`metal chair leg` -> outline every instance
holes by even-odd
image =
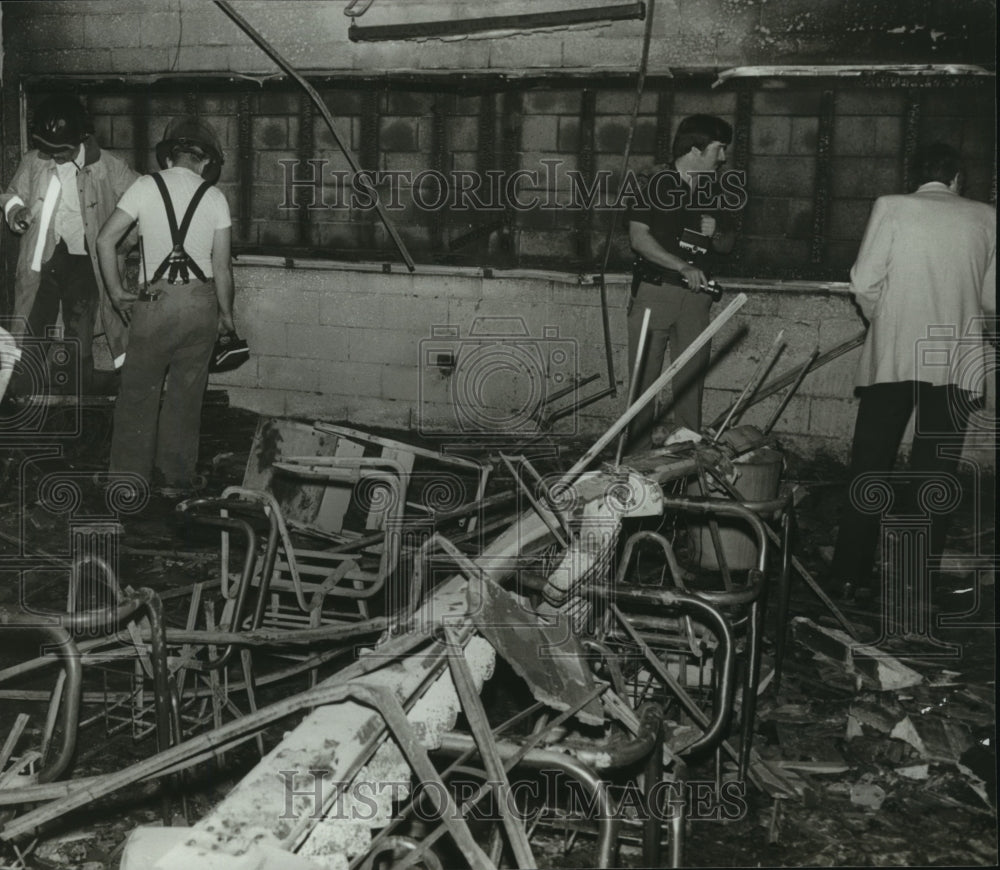
[[[782,516],[781,565],[779,577],[777,622],[775,640],[775,656],[774,685],[776,693],[780,691],[782,671],[790,609],[791,583],[791,551],[795,522],[794,509],[790,497]]]
[[[747,635],[747,672],[743,688],[741,724],[741,738],[739,764],[739,775],[742,780],[746,779],[753,735],[761,656],[761,623],[762,603],[758,600],[751,605],[748,618]]]

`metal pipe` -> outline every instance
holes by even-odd
[[[649,0],[648,12],[645,23],[639,61],[636,76],[636,89],[625,143],[622,154],[619,185],[615,201],[620,201],[627,176],[633,141],[645,85],[655,12],[655,0]],[[614,369],[607,287],[607,272],[618,224],[618,209],[611,211],[611,217],[605,237],[598,282],[602,315],[602,324],[608,380],[614,396],[618,394]],[[619,448],[616,465],[620,463],[621,448]],[[637,356],[637,360],[642,357],[641,349]],[[635,398],[633,394],[629,399],[628,404]]]
[[[237,12],[227,0],[214,0],[217,6],[239,26],[268,56],[304,89],[324,119],[333,138],[349,164],[355,176],[362,172],[362,168],[349,148],[338,133],[332,114],[316,90],[276,49]],[[375,207],[386,229],[410,272],[415,271],[415,263],[395,225],[390,219],[381,197],[375,197]]]
[[[780,692],[791,592],[791,553],[795,522],[794,507],[789,493],[788,507],[782,517],[781,564],[779,579],[779,598],[775,646],[774,680],[775,692]]]
[[[793,383],[783,396],[775,410],[762,431],[762,434],[766,435],[770,433],[793,396],[801,385],[812,366],[818,357],[820,352],[817,346],[803,365]]]
[[[657,792],[653,788],[662,780],[663,768],[663,728],[661,711],[660,717],[656,720],[652,750],[648,753],[643,773],[643,786],[645,797],[646,817],[643,821],[643,864],[647,867],[659,867],[661,862],[662,821],[652,805]]]
[[[180,728],[179,715],[174,717],[173,693],[171,691],[163,606],[158,596],[150,588],[142,588],[137,594],[141,599],[150,623],[151,645],[150,661],[153,679],[157,728],[157,748],[161,751],[172,745],[173,724],[176,726],[176,737],[180,740]]]
[[[569,394],[574,393],[584,386],[588,385],[599,378],[600,374],[592,374],[574,381],[565,387],[559,389],[546,394],[542,399],[540,407],[544,408],[547,405]]]
[[[503,452],[499,452],[499,456],[504,463],[508,471],[538,516],[546,525],[552,535],[563,550],[568,548],[572,535],[571,531],[567,527],[564,519],[553,508],[544,506],[535,498],[530,489],[524,482],[510,460]],[[547,498],[548,504],[552,506],[552,498]]]
[[[598,393],[579,399],[571,405],[549,414],[546,419],[549,424],[563,417],[575,412],[608,396],[617,394],[617,388],[614,386],[601,389]]]
[[[250,627],[255,630],[261,627],[269,601],[269,592],[275,568],[280,534],[280,515],[273,508],[267,516],[270,522],[269,529],[260,576],[257,596]],[[289,560],[295,558],[290,551],[286,555]],[[239,629],[239,625],[234,623],[234,629]]]
[[[845,353],[864,344],[867,333],[863,331],[853,338],[827,350],[811,361],[783,373],[767,384],[761,387],[745,406],[744,411],[792,383],[801,376],[801,369],[805,369],[806,373],[813,371]],[[720,424],[731,410],[731,406],[725,409],[709,424],[709,428],[714,428]]]
[[[637,712],[639,727],[636,735],[623,739],[615,739],[590,747],[568,747],[569,753],[583,761],[597,771],[609,771],[629,767],[647,759],[657,746],[658,737],[662,736],[662,726],[665,710],[656,702],[645,702]]]
[[[686,801],[679,801],[673,808],[671,816],[671,829],[670,850],[667,867],[672,868],[679,868],[683,866],[683,852],[685,833]],[[675,781],[679,783],[682,794],[686,787],[687,771],[687,766],[683,760],[677,759],[674,766]]]
[[[738,420],[744,409],[745,402],[751,398],[776,360],[784,345],[783,341],[784,331],[782,328],[776,336],[767,354],[761,358],[758,365],[722,423],[711,438],[709,442],[715,444],[727,428],[731,421]]]
[[[728,592],[733,591],[732,577],[728,567],[717,518],[714,514],[709,514],[708,521],[711,540],[722,577],[724,589]],[[698,467],[697,476],[701,493],[705,496],[709,496],[709,488],[705,471],[703,466]]]
[[[631,405],[635,400],[638,388],[639,378],[642,369],[651,313],[651,309],[645,308],[637,346],[636,355],[632,369],[627,398],[627,406]],[[628,426],[621,433],[619,437],[614,465],[620,466],[628,431]]]
[[[82,693],[82,665],[79,652],[67,629],[58,623],[41,623],[39,615],[16,611],[11,611],[0,608],[0,635],[15,631],[36,633],[44,636],[46,643],[62,659],[65,675],[63,701],[61,705],[61,741],[58,753],[44,764],[37,774],[37,782],[46,783],[54,781],[67,769],[75,753]]]
[[[518,30],[556,27],[561,28],[579,24],[621,20],[641,19],[645,17],[645,4],[640,1],[627,4],[532,13],[511,14],[478,18],[415,22],[404,24],[357,26],[353,20],[348,32],[349,39],[353,42],[395,40],[456,36],[493,31]]]
[[[597,868],[610,868],[614,866],[617,842],[617,827],[615,814],[607,785],[590,766],[581,760],[562,752],[533,748],[528,750],[517,763],[535,770],[556,769],[588,789],[595,802],[598,822],[598,845],[595,863]],[[442,736],[440,752],[452,757],[476,751],[476,744],[471,736],[449,731]],[[496,749],[504,761],[516,758],[523,750],[520,745],[506,741],[496,741]]]

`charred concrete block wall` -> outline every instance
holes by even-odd
[[[995,7],[975,0],[910,3],[867,0],[657,0],[653,25],[649,70],[659,72],[695,67],[714,69],[748,64],[859,62],[992,62]],[[496,70],[518,72],[528,69],[552,70],[635,69],[644,21],[628,20],[565,27],[558,14],[568,10],[615,5],[605,0],[501,0],[473,4],[449,0],[408,0],[402,3],[375,3],[355,21],[359,26],[400,25],[412,29],[417,23],[552,11],[552,27],[534,30],[513,27],[500,38],[362,42],[349,39],[348,0],[241,0],[237,10],[292,62],[304,70]],[[17,54],[16,64],[44,73],[139,72],[231,70],[242,73],[272,73],[275,67],[238,28],[207,0],[20,0],[4,3],[9,50]]]
[[[372,189],[351,182],[350,167],[328,127],[301,89],[284,84],[257,85],[210,76],[140,85],[115,79],[71,80],[88,104],[101,143],[142,171],[156,169],[151,151],[171,116],[197,112],[217,129],[228,157],[219,183],[234,211],[236,252],[398,261],[400,256],[373,206],[375,191],[417,262],[511,268],[528,266],[587,272],[599,270],[608,233],[613,225],[611,267],[627,268],[630,258],[623,220],[616,203],[634,93],[609,83],[566,80],[514,84],[495,78],[479,79],[472,95],[452,84],[402,81],[327,83],[319,91],[334,115],[338,135],[372,177]],[[641,180],[670,158],[670,143],[681,118],[698,111],[715,113],[733,123],[738,135],[729,161],[745,174],[746,205],[741,212],[738,249],[719,267],[731,276],[845,280],[875,196],[912,189],[908,168],[918,143],[941,139],[955,143],[967,157],[965,195],[989,201],[994,191],[992,78],[938,79],[935,88],[918,88],[903,80],[860,85],[823,79],[808,87],[772,79],[736,90],[715,89],[692,77],[655,83],[643,94],[631,143],[628,177]],[[49,80],[27,80],[26,114],[56,86]]]

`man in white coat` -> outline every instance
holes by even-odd
[[[851,276],[851,289],[870,324],[856,379],[860,401],[852,448],[850,477],[854,485],[840,526],[832,569],[833,579],[846,599],[875,592],[872,572],[881,519],[866,502],[865,484],[878,488],[882,474],[886,484],[913,409],[917,412],[909,470],[917,487],[922,479],[955,473],[971,410],[976,406],[984,379],[984,315],[995,316],[996,212],[991,206],[959,196],[960,156],[953,147],[939,143],[924,148],[917,164],[919,188],[912,194],[882,196],[875,201]],[[940,557],[944,542],[946,517],[938,513],[931,518],[930,556]]]

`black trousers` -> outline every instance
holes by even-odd
[[[879,384],[858,389],[860,400],[852,447],[849,478],[853,483],[860,475],[869,474],[871,480],[893,486],[892,472],[903,434],[915,407],[916,417],[909,471],[903,486],[896,485],[896,506],[891,513],[921,513],[915,497],[922,481],[942,474],[955,475],[970,414],[976,403],[973,395],[952,385],[934,386],[926,382],[907,381]],[[849,497],[841,520],[833,562],[834,581],[867,582],[871,575],[882,522],[882,516],[863,510],[857,499]],[[937,558],[942,554],[948,523],[948,514],[931,513],[930,555]]]
[[[52,257],[42,265],[38,289],[27,321],[32,340],[24,346],[28,356],[19,375],[15,375],[15,391],[21,394],[34,393],[74,393],[78,380],[83,394],[90,393],[94,377],[93,352],[94,321],[99,298],[99,290],[89,254],[73,255],[62,239],[55,247]],[[61,308],[64,336],[71,341],[70,358],[56,360],[50,372],[47,354],[50,343],[47,339],[48,330],[56,324]]]

